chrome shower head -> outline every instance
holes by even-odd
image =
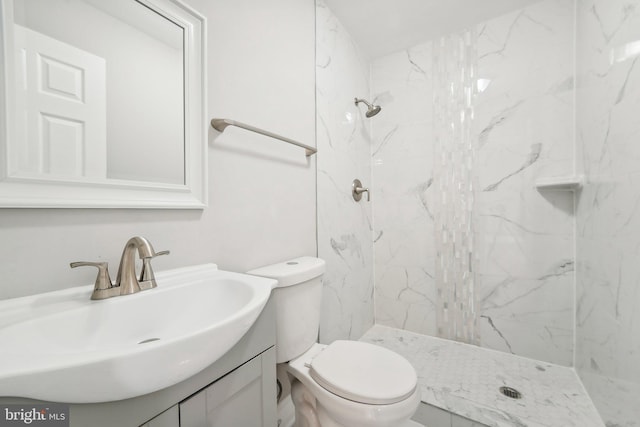
[[[369,107],[367,112],[365,113],[366,117],[370,118],[374,116],[380,112],[382,107],[375,105]]]
[[[376,105],[374,105],[363,99],[361,99],[355,98],[355,104],[356,106],[361,102],[366,104],[368,108],[367,112],[365,114],[367,118],[371,118],[377,114],[381,111],[381,107]]]

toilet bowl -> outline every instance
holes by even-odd
[[[315,344],[307,352],[288,363],[288,372],[293,376],[292,395],[296,411],[297,426],[341,427],[345,426],[378,427],[420,426],[409,420],[420,404],[420,394],[416,384],[416,373],[408,362],[395,353],[375,345],[351,341],[337,341],[329,345]],[[300,406],[306,403],[315,409],[310,415]]]
[[[410,420],[420,404],[420,398],[416,372],[405,358],[389,350],[372,344],[354,341],[339,340],[327,345],[316,343],[319,328],[322,282],[325,265],[323,260],[311,257],[303,257],[253,270],[249,274],[277,279],[279,283],[271,295],[276,311],[276,361],[288,374],[288,378],[280,378],[279,381],[290,381],[291,395],[295,409],[295,427],[407,427],[421,425]]]

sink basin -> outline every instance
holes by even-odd
[[[0,396],[24,397],[56,402],[79,403],[114,401],[142,395],[168,387],[192,376],[217,360],[234,346],[253,324],[265,305],[276,280],[218,270],[214,263],[156,273],[157,288],[130,295],[95,301],[89,299],[94,286],[85,286],[26,297],[0,301]]]

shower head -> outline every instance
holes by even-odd
[[[361,99],[355,98],[355,104],[356,106],[361,102],[366,104],[368,108],[367,112],[365,114],[367,118],[373,117],[381,111],[381,107],[376,105],[374,105],[363,99]]]

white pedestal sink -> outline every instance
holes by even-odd
[[[95,301],[89,300],[93,286],[85,286],[26,297],[0,301],[0,396],[24,397],[56,402],[79,403],[114,401],[142,395],[168,387],[192,376],[214,362],[232,348],[254,323],[267,301],[276,281],[243,274],[220,271],[213,263],[156,273],[157,288],[130,295]]]

